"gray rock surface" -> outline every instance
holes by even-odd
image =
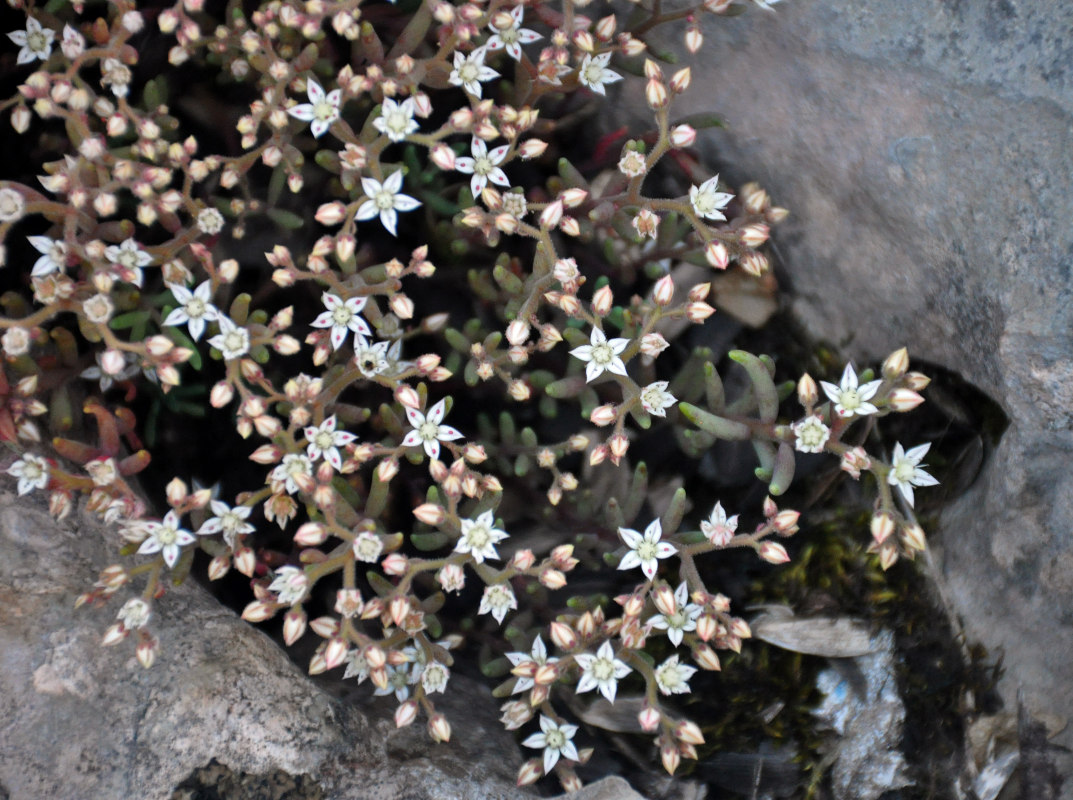
[[[775,231],[775,244],[797,312],[814,336],[834,342],[860,362],[874,362],[904,343],[912,355],[954,370],[1000,403],[1013,422],[976,483],[942,516],[942,530],[931,537],[952,597],[971,637],[1003,656],[1007,672],[1002,688],[1011,708],[1019,686],[1030,709],[1073,717],[1073,476],[1068,466],[1073,448],[1073,150],[1073,4],[1011,0],[927,2],[923,0],[786,0],[773,15],[755,11],[727,21],[708,18],[704,53],[694,61],[694,87],[687,96],[693,110],[714,110],[726,118],[729,128],[705,134],[701,147],[732,184],[758,179],[793,216]],[[1072,725],[1060,741],[1073,746]]]
[[[191,581],[161,601],[151,624],[165,651],[150,671],[138,666],[128,642],[102,650],[98,641],[120,605],[74,611],[73,602],[112,558],[111,533],[84,516],[57,525],[34,500],[16,500],[9,492],[0,494],[0,598],[4,611],[0,626],[0,796],[11,800],[168,799],[179,785],[216,759],[230,785],[261,786],[256,797],[315,797],[363,800],[520,800],[534,795],[513,785],[522,758],[514,738],[496,721],[497,706],[487,689],[452,678],[453,700],[443,705],[455,723],[453,741],[434,746],[421,725],[395,730],[390,703],[363,709],[327,694],[296,668],[268,637],[244,623]],[[299,793],[288,793],[288,773]],[[262,776],[252,782],[231,775]],[[282,787],[266,795],[264,786]]]

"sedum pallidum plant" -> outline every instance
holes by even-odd
[[[833,381],[775,383],[773,359],[738,350],[727,353],[737,376],[725,389],[712,351],[687,339],[715,313],[712,282],[736,272],[742,281],[770,281],[764,243],[785,212],[755,183],[734,189],[704,171],[689,150],[711,116],[676,114],[691,81],[690,67],[673,68],[647,36],[664,23],[680,24],[689,53],[702,49],[701,17],[745,10],[721,0],[664,11],[658,1],[610,7],[600,3],[314,0],[213,4],[186,0],[139,10],[134,3],[15,5],[26,13],[2,58],[21,83],[0,106],[30,155],[25,176],[0,181],[0,232],[4,263],[0,436],[20,453],[7,469],[20,494],[42,491],[59,518],[79,500],[121,532],[124,561],[108,567],[77,603],[98,605],[125,594],[104,645],[131,641],[146,668],[165,646],[152,632],[153,606],[198,563],[213,581],[234,570],[248,577],[253,595],[242,616],[255,624],[280,615],[285,642],[316,638],[309,673],[336,670],[398,700],[399,727],[423,717],[434,740],[452,736],[435,696],[447,690],[464,629],[498,633],[507,668],[502,719],[535,753],[517,775],[522,785],[554,772],[568,790],[581,785],[574,768],[588,758],[567,715],[571,693],[597,692],[613,703],[621,685],[643,698],[638,718],[670,773],[703,742],[703,730],[675,702],[699,670],[719,670],[719,650],[738,650],[750,627],[703,577],[703,561],[741,547],[774,564],[790,559],[780,540],[798,531],[798,514],[775,500],[790,487],[797,452],[830,454],[854,479],[871,472],[876,495],[870,546],[884,567],[925,548],[924,535],[909,513],[916,488],[936,483],[921,464],[929,446],[896,447],[887,460],[854,444],[875,418],[918,406],[927,378],[909,370],[905,349],[892,353],[878,374],[849,366]],[[249,444],[230,466],[228,494],[171,480],[162,517],[155,516],[129,480],[150,463],[144,401],[215,416]],[[673,490],[651,505],[645,464],[630,465],[630,443],[654,431],[690,460],[724,440],[752,443],[769,496],[757,509]],[[644,97],[655,129],[636,138],[588,134],[586,126],[619,91]],[[470,605],[465,626],[440,611],[454,593]],[[283,552],[261,543],[273,529],[294,544]],[[630,470],[615,494],[601,473]],[[584,593],[598,576],[614,601]]]

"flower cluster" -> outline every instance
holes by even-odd
[[[860,420],[914,408],[927,379],[910,371],[904,350],[891,355],[878,378],[847,365],[838,384],[800,379],[801,419],[781,422],[771,359],[733,350],[749,390],[729,400],[711,354],[689,354],[682,333],[712,317],[729,281],[752,282],[770,272],[764,242],[785,213],[758,184],[732,187],[700,169],[691,151],[701,123],[676,122],[671,109],[692,83],[689,66],[669,74],[648,51],[647,32],[684,17],[686,50],[701,48],[700,14],[723,15],[730,3],[708,0],[685,13],[637,8],[640,21],[585,17],[582,4],[434,2],[408,20],[388,6],[365,18],[342,4],[265,1],[233,8],[219,21],[199,2],[176,3],[149,20],[131,6],[30,11],[24,28],[7,33],[22,85],[2,107],[15,131],[32,141],[45,122],[69,138],[56,160],[17,166],[0,185],[0,263],[21,276],[0,320],[0,437],[25,451],[5,468],[19,494],[44,493],[59,518],[84,494],[88,508],[119,527],[133,566],[111,565],[78,602],[100,605],[128,585],[141,591],[124,602],[102,641],[111,646],[132,637],[139,662],[150,667],[163,647],[151,631],[155,602],[206,553],[213,581],[235,569],[254,587],[242,617],[255,624],[282,615],[284,642],[314,638],[309,673],[335,670],[397,700],[396,725],[411,725],[423,713],[432,739],[449,740],[452,728],[434,702],[447,689],[462,629],[474,625],[502,637],[504,724],[534,727],[520,743],[539,752],[518,774],[522,785],[554,773],[568,790],[581,784],[574,769],[592,754],[566,712],[587,692],[614,703],[621,689],[643,694],[639,727],[654,736],[668,772],[705,741],[678,698],[721,665],[718,650],[738,651],[751,630],[696,562],[728,548],[744,548],[770,564],[786,563],[799,514],[776,504],[792,478],[795,452],[834,455],[853,478],[870,471],[879,489],[871,545],[884,567],[923,548],[923,533],[910,518],[915,489],[936,483],[923,464],[928,445],[869,454],[844,436]],[[721,502],[676,492],[651,520],[640,516],[649,494],[645,466],[634,465],[627,494],[601,478],[581,492],[580,476],[630,469],[639,433],[654,427],[677,447],[671,470],[723,440],[753,441],[770,495],[761,508],[728,516]],[[205,467],[227,473],[233,495],[172,479],[161,514],[154,514],[127,479],[149,466],[160,408],[221,419],[234,428],[235,463]],[[168,102],[186,79],[173,69],[145,75],[138,43],[166,47],[170,68],[195,62],[248,99],[227,135],[188,133]],[[641,68],[655,133],[621,144],[609,138],[578,167],[570,130],[556,115],[595,107]],[[608,607],[579,596],[557,606],[579,565],[607,582]],[[478,606],[467,627],[440,617],[446,593],[462,593]],[[645,181],[660,162],[680,191],[668,199]],[[69,430],[96,430],[94,441],[68,439]],[[644,649],[657,636],[663,656],[653,661]],[[154,409],[140,421],[127,405]]]

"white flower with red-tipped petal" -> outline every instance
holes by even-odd
[[[17,54],[16,63],[21,64],[29,63],[36,59],[43,61],[47,60],[51,53],[55,32],[48,28],[44,28],[34,17],[28,17],[25,31],[16,31],[6,34],[10,39],[21,48]]]
[[[720,502],[717,502],[712,511],[709,520],[702,521],[700,525],[702,531],[712,544],[719,546],[726,546],[734,537],[738,523],[738,515],[734,515],[728,518]]]
[[[440,451],[440,443],[454,440],[464,437],[458,430],[450,426],[441,424],[446,412],[446,404],[445,399],[441,399],[429,411],[426,415],[415,409],[409,407],[405,409],[408,420],[414,429],[407,433],[402,442],[403,446],[410,447],[422,445],[427,455],[431,458],[438,458]]]
[[[661,541],[662,529],[660,520],[656,518],[645,530],[643,535],[632,529],[619,528],[618,533],[629,548],[629,550],[619,564],[618,569],[622,570],[640,567],[648,580],[654,579],[658,566],[658,560],[672,555],[678,551],[673,544]]]
[[[149,521],[142,523],[142,527],[149,532],[149,536],[142,542],[137,552],[141,554],[150,554],[161,553],[166,564],[170,569],[174,566],[179,557],[182,547],[195,541],[194,535],[180,527],[180,518],[173,509],[167,513],[162,522]]]
[[[400,103],[390,98],[385,98],[381,108],[381,115],[373,121],[374,127],[389,138],[393,142],[403,141],[410,134],[418,130],[419,124],[414,118],[416,107],[414,98],[407,98]]]
[[[17,478],[17,491],[18,495],[24,495],[35,489],[43,489],[47,486],[49,479],[49,464],[44,458],[33,454],[27,454],[13,463],[7,470],[7,474]]]
[[[674,592],[675,608],[673,614],[662,614],[654,616],[647,621],[646,625],[656,629],[666,631],[668,639],[676,646],[680,645],[683,639],[684,633],[696,630],[696,621],[702,611],[699,605],[689,602],[687,584],[683,581]]]
[[[722,211],[734,196],[733,194],[718,192],[718,186],[719,176],[717,175],[698,186],[691,186],[689,195],[694,211],[703,218],[715,220],[727,220]]]
[[[913,487],[938,485],[939,481],[925,471],[920,463],[930,448],[930,443],[918,446],[905,451],[900,443],[896,443],[893,451],[891,469],[888,475],[888,484],[898,487],[911,507],[915,504]]]
[[[353,297],[344,301],[338,296],[327,292],[322,295],[322,301],[327,310],[321,313],[310,325],[316,328],[331,328],[330,336],[333,349],[338,349],[343,343],[351,331],[368,336],[372,335],[371,329],[365,320],[359,315],[367,303],[367,297]]]
[[[401,193],[403,182],[402,170],[398,170],[386,178],[382,183],[372,178],[365,177],[361,178],[363,190],[367,198],[358,208],[355,218],[362,221],[371,219],[379,215],[382,224],[392,235],[396,235],[397,211],[407,212],[418,207],[422,204],[413,197]]]
[[[852,366],[848,363],[844,370],[839,386],[821,380],[821,386],[824,392],[833,403],[835,412],[841,417],[860,416],[878,413],[878,408],[868,401],[873,398],[882,382],[881,380],[874,380],[860,386],[858,378]]]
[[[222,533],[226,542],[233,550],[236,544],[236,536],[251,533],[255,530],[254,526],[246,521],[251,513],[251,508],[247,506],[237,506],[232,508],[222,501],[210,500],[210,507],[214,516],[205,521],[196,532],[197,535],[208,535],[218,533]]]
[[[577,731],[577,726],[568,724],[559,724],[549,717],[541,715],[540,721],[541,733],[534,733],[522,742],[523,746],[544,750],[543,757],[544,774],[549,774],[552,769],[561,757],[573,761],[578,761],[580,757],[575,745],[571,740]]]
[[[287,113],[291,116],[302,121],[310,122],[311,131],[315,138],[321,137],[340,116],[340,108],[342,96],[342,89],[336,89],[327,94],[317,81],[310,78],[307,82],[307,94],[310,102],[294,106],[288,109]]]
[[[218,320],[220,311],[211,303],[211,281],[205,281],[192,291],[178,284],[167,284],[180,306],[171,311],[163,324],[169,326],[176,326],[187,324],[192,340],[197,341],[202,336],[207,321]]]
[[[304,432],[307,440],[307,457],[313,462],[322,457],[337,471],[342,470],[342,460],[339,449],[357,440],[357,436],[349,432],[336,430],[336,416],[332,415],[323,421],[322,425],[306,427]]]
[[[534,42],[542,38],[540,34],[532,30],[520,27],[523,21],[524,13],[524,6],[520,4],[511,9],[509,13],[513,23],[508,28],[497,28],[494,24],[490,24],[489,28],[493,33],[484,46],[491,51],[505,49],[508,55],[516,61],[520,60],[522,54],[521,45]]]
[[[617,682],[631,671],[630,667],[616,657],[609,641],[605,641],[595,654],[584,653],[575,656],[575,661],[584,670],[575,691],[580,694],[597,688],[609,702],[614,702],[617,689]]]
[[[66,267],[67,246],[65,242],[57,240],[44,236],[28,236],[28,241],[41,255],[35,263],[31,271],[31,277],[43,276],[55,271],[64,271]]]
[[[479,47],[466,56],[456,50],[454,54],[454,65],[448,79],[453,86],[460,86],[473,95],[480,98],[482,94],[481,83],[499,77],[499,73],[490,67],[485,66],[484,61],[487,51],[487,47]]]
[[[283,457],[282,462],[274,468],[270,476],[273,481],[282,481],[288,494],[294,494],[300,490],[299,483],[295,476],[312,476],[312,461],[306,455],[298,453],[289,453]]]
[[[530,654],[519,652],[505,653],[512,666],[517,667],[522,664],[532,664],[533,674],[540,665],[553,664],[560,660],[556,657],[548,657],[546,647],[538,633],[534,640]],[[532,677],[522,676],[517,680],[512,693],[520,693],[526,691],[535,685]]]
[[[105,248],[105,256],[115,268],[120,279],[141,288],[143,280],[142,268],[152,263],[152,258],[149,253],[141,249],[141,245],[132,238],[128,238],[119,245],[113,245]]]
[[[471,174],[471,193],[477,198],[487,185],[489,180],[496,185],[509,188],[510,184],[506,175],[498,165],[503,162],[509,149],[509,145],[502,145],[489,151],[485,142],[477,137],[472,139],[471,148],[472,157],[456,157],[455,162],[455,169],[464,174]]]
[[[586,362],[586,382],[590,382],[606,371],[623,376],[627,375],[626,368],[620,356],[629,345],[630,339],[616,338],[608,340],[604,332],[598,328],[594,327],[591,333],[589,345],[583,345],[571,350],[570,354],[579,359]]]
[[[505,531],[493,527],[494,519],[492,510],[487,510],[478,516],[476,520],[464,519],[460,521],[461,535],[456,544],[454,552],[471,554],[477,563],[483,563],[485,559],[500,559],[495,544],[509,537]]]
[[[606,94],[604,86],[621,80],[622,76],[607,68],[611,55],[610,51],[594,56],[587,54],[584,58],[579,70],[578,79],[581,84],[602,95]]]

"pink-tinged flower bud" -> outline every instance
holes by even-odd
[[[111,646],[117,644],[128,636],[129,632],[121,623],[117,623],[110,626],[106,630],[101,642],[101,646]]]
[[[568,208],[574,208],[578,206],[586,200],[588,196],[588,192],[583,189],[574,187],[566,190],[562,193],[561,198],[564,205]]]
[[[413,723],[417,717],[418,707],[416,700],[410,699],[399,705],[395,713],[394,718],[397,728],[405,727]]]
[[[307,671],[309,675],[316,675],[323,674],[327,669],[325,659],[322,651],[318,651],[311,657]]]
[[[210,562],[207,573],[210,581],[222,579],[230,570],[231,564],[231,558],[227,555],[221,555],[213,558]]]
[[[660,723],[661,718],[661,714],[659,710],[647,704],[647,701],[638,715],[638,721],[643,731],[650,733],[656,731]]]
[[[574,317],[578,315],[581,307],[580,302],[575,295],[562,295],[559,300],[559,306],[567,316]]]
[[[674,298],[675,288],[673,278],[669,274],[660,278],[656,283],[653,292],[653,299],[656,304],[664,307],[670,304]]]
[[[510,564],[513,569],[520,571],[525,571],[531,568],[535,562],[535,556],[532,550],[528,549],[523,549],[516,552],[512,558]]]
[[[770,201],[768,193],[756,182],[750,182],[741,187],[740,195],[747,211],[753,214],[761,214],[768,206]]]
[[[644,75],[647,80],[662,79],[663,73],[659,65],[653,60],[649,58],[646,58],[643,65]]]
[[[704,321],[715,313],[715,308],[708,304],[703,302],[690,302],[686,308],[687,318],[692,322],[698,324]]]
[[[530,676],[537,686],[547,687],[555,683],[559,675],[559,670],[555,664],[543,664],[535,667]]]
[[[926,548],[926,540],[924,531],[920,525],[914,522],[904,522],[900,527],[900,537],[901,541],[907,550],[923,552]]]
[[[551,623],[550,628],[550,637],[555,644],[560,650],[569,651],[575,649],[579,644],[579,640],[578,636],[570,626],[561,622],[556,621]]]
[[[511,381],[508,387],[508,394],[516,401],[523,402],[529,399],[531,395],[531,389],[525,381],[516,379]]]
[[[283,451],[279,446],[266,444],[259,447],[248,457],[256,463],[264,465],[277,463],[281,459]]]
[[[762,507],[762,512],[765,518],[769,520],[773,518],[778,512],[778,508],[774,500],[768,495],[763,502]]]
[[[689,291],[689,298],[691,301],[698,302],[706,300],[711,292],[711,282],[705,282],[694,285]]]
[[[856,447],[843,454],[841,461],[840,468],[856,480],[860,478],[860,471],[871,468],[871,459],[862,447]]]
[[[141,631],[139,634],[139,640],[135,652],[136,658],[141,666],[146,669],[151,668],[159,651],[159,640],[147,632]]]
[[[657,356],[670,345],[661,334],[655,333],[650,333],[641,338],[640,351],[646,356],[653,358]]]
[[[580,561],[572,556],[574,549],[573,545],[560,545],[552,550],[550,556],[553,564],[559,569],[565,572],[571,571]]]
[[[410,612],[411,608],[409,599],[405,597],[393,597],[389,604],[389,613],[393,623],[397,626],[401,626],[402,622]]]
[[[606,460],[609,454],[608,447],[604,444],[600,444],[593,448],[594,449],[590,452],[589,463],[591,467],[601,463]]]
[[[779,512],[776,516],[773,523],[776,531],[784,535],[790,535],[798,530],[798,521],[800,516],[800,512],[790,509],[786,509]]]
[[[594,424],[602,427],[613,423],[617,417],[616,406],[610,404],[596,407],[590,414],[590,421]]]
[[[765,216],[771,224],[777,224],[786,219],[789,215],[789,210],[785,208],[776,206],[770,208],[765,212]]]
[[[879,547],[879,558],[881,568],[885,571],[895,564],[898,559],[898,553],[897,549],[892,543],[888,542]]]
[[[549,568],[542,571],[539,578],[541,584],[551,590],[555,590],[563,588],[567,582],[566,576],[559,570]]]
[[[905,412],[915,408],[924,402],[924,398],[916,392],[910,389],[899,388],[892,391],[889,396],[888,404],[891,409],[898,412]]]
[[[291,646],[304,634],[307,628],[307,616],[304,610],[297,608],[292,608],[285,614],[283,628],[283,637],[286,645]]]
[[[413,510],[414,516],[422,522],[431,526],[438,526],[442,524],[446,517],[445,509],[440,505],[432,503],[426,503],[420,505]]]
[[[402,319],[412,319],[414,312],[414,302],[403,293],[394,293],[389,300],[389,306],[396,316]]]
[[[770,230],[768,226],[763,224],[754,224],[743,227],[739,233],[741,242],[749,248],[757,248],[769,239]]]
[[[364,658],[371,668],[381,668],[386,664],[387,656],[383,649],[376,645],[367,645],[363,651]]]
[[[706,644],[699,644],[694,647],[692,651],[692,656],[695,663],[704,670],[711,671],[717,671],[721,670],[721,665],[718,656],[714,650]]]
[[[564,216],[560,223],[560,230],[566,235],[576,237],[580,235],[581,231],[580,225],[576,218],[569,216]]]
[[[562,217],[564,208],[562,199],[558,199],[550,204],[541,212],[539,219],[539,224],[542,229],[551,229],[557,227]]]
[[[671,90],[677,94],[681,94],[687,90],[691,83],[691,70],[688,66],[677,71],[672,77],[669,86]]]
[[[629,447],[629,440],[625,434],[614,434],[608,441],[608,445],[612,459],[617,463],[617,460],[622,458],[626,453]]]
[[[818,388],[814,379],[805,372],[799,380],[797,384],[797,394],[799,402],[807,409],[811,409],[818,400]]]
[[[769,262],[766,256],[757,252],[753,251],[748,253],[739,260],[743,269],[750,274],[759,277],[769,269]]]
[[[398,576],[405,574],[409,567],[408,559],[403,555],[399,553],[391,553],[384,558],[381,562],[381,567],[387,575]]]
[[[669,774],[673,775],[680,763],[680,754],[677,746],[672,740],[666,739],[661,740],[660,753],[661,761],[664,768]]]
[[[539,139],[528,139],[520,145],[518,153],[523,160],[528,160],[540,157],[546,150],[548,146],[547,142]]]
[[[647,81],[645,89],[645,99],[650,108],[655,109],[659,109],[664,107],[669,103],[669,98],[666,86],[658,79],[652,78]]]
[[[315,219],[321,224],[327,226],[339,224],[346,217],[346,208],[344,204],[338,201],[321,205],[318,209],[315,215]]]
[[[883,544],[895,530],[895,521],[893,515],[889,512],[882,511],[876,514],[872,517],[870,524],[871,535],[877,544]]]
[[[430,717],[428,724],[428,731],[431,738],[437,742],[446,742],[450,740],[451,734],[451,727],[445,716],[441,713],[437,712]]]
[[[541,760],[534,758],[526,761],[519,770],[517,776],[516,783],[519,787],[535,783],[543,774],[543,765]]]
[[[638,594],[634,594],[629,596],[624,605],[624,616],[630,618],[634,618],[640,615],[644,607],[644,599],[643,595]]]
[[[906,388],[916,391],[921,391],[929,385],[932,380],[927,376],[918,372],[908,372],[904,377],[904,383]]]
[[[681,149],[693,146],[696,141],[696,130],[688,124],[682,124],[673,128],[670,133],[669,137],[671,144],[674,148]]]
[[[243,611],[241,616],[243,620],[253,623],[257,623],[262,622],[274,616],[280,606],[277,602],[270,600],[256,600],[249,603]]]
[[[245,547],[240,547],[234,550],[234,565],[237,571],[248,577],[252,577],[256,567],[256,557],[252,549]]]
[[[296,339],[289,335],[279,335],[273,342],[273,349],[278,353],[286,356],[293,355],[299,352],[301,348],[301,343]]]
[[[508,326],[506,332],[506,337],[509,343],[513,345],[522,345],[528,340],[531,328],[528,322],[522,319],[514,319]]]
[[[299,527],[294,536],[294,540],[297,545],[304,547],[314,547],[323,543],[328,537],[328,530],[326,526],[317,522],[307,522]]]
[[[672,616],[677,610],[677,603],[672,589],[666,583],[660,583],[652,592],[653,601],[660,613],[666,616]]]
[[[729,630],[730,635],[743,639],[752,637],[751,629],[746,621],[736,617],[731,619]]]
[[[600,41],[605,42],[610,41],[614,35],[617,23],[617,18],[613,13],[598,20],[595,29],[596,36]]]
[[[693,54],[697,53],[703,45],[703,36],[700,30],[695,24],[688,28],[684,38],[684,43],[688,51]]]
[[[719,624],[716,618],[710,614],[703,614],[697,620],[697,625],[696,629],[698,637],[705,642],[711,641],[718,634]]]
[[[395,391],[395,397],[398,402],[405,407],[417,410],[421,409],[421,401],[420,396],[414,388],[407,384],[400,384]]]
[[[768,541],[761,544],[759,551],[759,556],[764,560],[773,564],[779,564],[789,562],[790,558],[785,548],[780,544]]]
[[[894,381],[906,374],[909,364],[908,350],[905,346],[889,354],[882,366],[882,374],[885,379],[889,381]]]
[[[674,738],[686,744],[693,745],[700,745],[704,744],[705,740],[700,729],[696,724],[689,720],[681,720],[675,727],[673,733]]]
[[[435,146],[430,153],[430,157],[433,163],[440,169],[446,171],[451,171],[455,169],[455,161],[456,157],[454,151],[446,145],[441,143]]]
[[[709,264],[716,269],[725,270],[729,264],[729,254],[725,245],[721,242],[716,240],[712,240],[705,246],[705,256]]]
[[[595,49],[595,42],[591,34],[584,30],[579,30],[574,33],[573,40],[575,45],[581,50],[586,53],[592,53]]]
[[[605,285],[594,293],[592,303],[592,309],[593,313],[601,317],[606,316],[611,310],[613,303],[613,294],[609,285]]]
[[[183,481],[176,477],[171,480],[166,486],[165,491],[167,500],[170,506],[176,507],[181,504],[186,498],[188,494],[188,487]]]
[[[201,489],[190,495],[187,501],[187,507],[190,509],[198,509],[205,508],[209,503],[212,498],[212,489]]]

